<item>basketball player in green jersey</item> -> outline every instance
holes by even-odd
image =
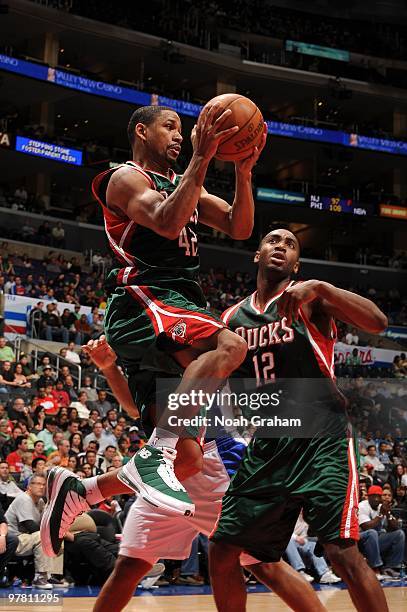
[[[219,144],[237,132],[237,125],[225,130],[222,125],[232,112],[224,109],[218,103],[203,110],[192,133],[193,156],[183,175],[178,177],[171,168],[180,154],[183,137],[180,118],[172,109],[156,106],[141,107],[133,113],[128,126],[128,134],[133,154],[132,160],[118,167],[101,173],[92,182],[93,193],[103,210],[106,234],[117,263],[108,280],[113,288],[105,314],[105,331],[108,342],[124,365],[135,401],[142,411],[143,423],[154,421],[150,441],[122,469],[118,477],[129,490],[135,490],[153,505],[187,516],[194,513],[194,505],[173,471],[176,455],[179,469],[183,462],[190,475],[201,470],[202,454],[199,442],[180,428],[169,431],[169,424],[158,425],[148,412],[155,395],[155,378],[151,384],[151,371],[171,372],[171,367],[185,372],[178,387],[178,393],[189,392],[203,378],[212,391],[239,366],[245,358],[247,346],[244,340],[226,328],[223,322],[206,308],[206,300],[198,283],[199,259],[196,230],[197,220],[236,239],[247,239],[252,233],[254,212],[251,172],[265,144],[267,128],[264,124],[261,146],[248,149],[246,158],[235,163],[236,187],[232,205],[206,191],[203,186],[209,163],[217,151]],[[63,511],[63,499],[74,479],[59,472],[48,487],[51,499],[48,509],[57,522]],[[180,418],[193,416],[200,407],[186,407],[177,413]],[[55,554],[62,541],[58,537],[48,554]]]
[[[295,283],[291,277],[298,272],[300,250],[297,238],[287,230],[280,229],[270,232],[261,242],[254,261],[258,264],[257,291],[226,311],[222,317],[224,322],[248,343],[247,357],[232,376],[256,379],[259,386],[287,379],[311,379],[316,390],[321,385],[332,389],[333,414],[343,424],[342,435],[304,438],[268,438],[254,437],[222,501],[222,508],[217,526],[211,537],[210,554],[211,582],[219,612],[243,612],[246,604],[246,590],[239,564],[239,555],[243,550],[263,562],[277,562],[285,551],[301,509],[313,532],[317,535],[335,571],[346,583],[357,611],[384,612],[388,609],[384,594],[375,575],[358,551],[357,542],[359,535],[357,515],[358,499],[358,474],[354,440],[347,422],[345,408],[337,405],[338,392],[334,383],[333,365],[336,318],[371,333],[380,333],[387,325],[387,318],[370,300],[327,283],[314,280]],[[330,411],[331,403],[326,403],[326,413]],[[304,407],[303,419],[308,418]]]

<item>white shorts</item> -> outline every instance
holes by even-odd
[[[119,554],[129,557],[142,559],[152,564],[156,563],[158,559],[185,559],[189,557],[192,543],[199,533],[209,536],[214,529],[220,512],[222,498],[229,485],[230,479],[218,452],[216,442],[212,441],[204,445],[203,468],[201,472],[185,480],[183,484],[195,505],[195,515],[191,517],[186,517],[174,514],[160,508],[154,508],[139,496],[130,508],[123,531]],[[260,561],[242,552],[241,559],[241,565],[251,565]]]

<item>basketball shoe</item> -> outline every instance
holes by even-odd
[[[174,470],[174,463],[177,451],[168,447],[159,447],[146,445],[133,456],[129,462],[122,467],[118,474],[119,480],[133,490],[141,495],[141,497],[153,505],[184,516],[192,516],[195,511],[195,507],[186,490],[176,477]]]

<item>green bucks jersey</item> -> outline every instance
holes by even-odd
[[[235,377],[256,379],[258,386],[280,379],[293,378],[333,378],[334,348],[336,329],[332,321],[330,337],[325,337],[307,317],[301,308],[300,317],[288,326],[286,317],[280,317],[278,313],[278,303],[283,291],[269,300],[262,312],[255,303],[256,292],[225,311],[222,316],[222,321],[248,343],[248,351],[245,361],[234,374]]]

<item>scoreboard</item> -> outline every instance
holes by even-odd
[[[309,200],[309,208],[317,210],[324,210],[335,213],[347,213],[359,216],[365,216],[373,214],[373,206],[366,204],[361,205],[359,202],[355,203],[352,199],[343,199],[339,197],[323,196],[315,194],[311,194]]]

